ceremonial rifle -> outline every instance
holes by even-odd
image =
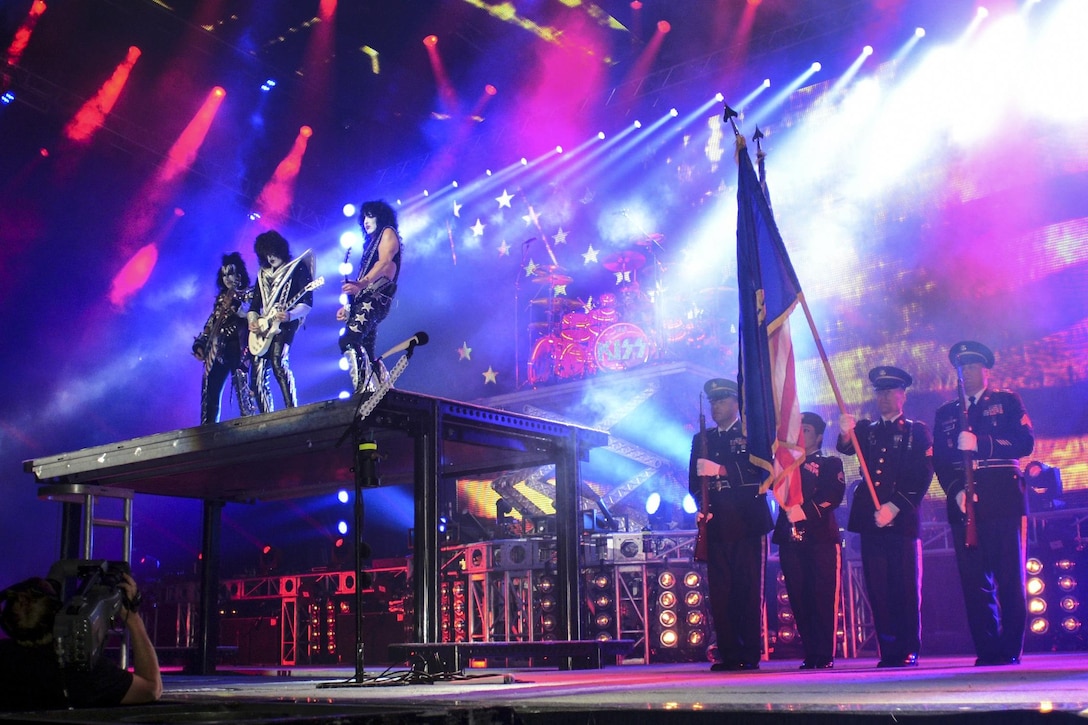
[[[976,547],[978,543],[977,525],[975,513],[974,453],[969,450],[962,450],[964,470],[965,512],[965,547]],[[961,432],[968,431],[969,426],[966,397],[962,365],[957,364],[957,383],[960,406],[959,417],[959,428]]]
[[[706,532],[708,513],[708,486],[709,476],[699,476],[700,484],[700,511],[701,515],[697,523],[697,533],[693,556],[693,560],[699,562],[706,562],[708,558],[708,541]],[[708,458],[708,449],[706,429],[706,422],[702,404],[702,394],[700,394],[699,407],[699,422],[700,426],[698,458]]]

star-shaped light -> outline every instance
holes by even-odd
[[[459,218],[459,214],[461,209],[463,205],[454,200],[453,205],[453,212],[454,216]]]
[[[475,237],[481,237],[485,226],[478,217],[476,224],[469,228],[471,228]]]
[[[580,200],[583,205],[588,204],[594,200],[595,194],[588,187]]]
[[[522,217],[525,222],[526,222],[526,226],[534,225],[539,227],[539,216],[534,209],[530,206],[528,214]]]
[[[594,249],[591,243],[586,252],[582,254],[584,260],[584,264],[597,263],[598,259],[599,250]]]
[[[526,273],[526,277],[530,277],[535,274],[538,267],[534,261],[530,259],[528,264],[524,268]]]
[[[465,341],[462,346],[458,350],[459,357],[459,361],[471,360],[471,354],[472,350]]]
[[[497,371],[494,371],[490,365],[488,370],[483,373],[484,379],[484,384],[497,384]]]
[[[515,196],[508,194],[505,188],[501,196],[495,198],[499,205],[499,208],[508,207],[506,208],[511,208],[511,204],[510,202]]]
[[[595,309],[596,305],[592,296],[591,295],[583,306],[583,312],[588,313]]]
[[[557,295],[566,296],[567,294],[566,284],[559,285],[555,285],[553,288],[554,294]]]
[[[510,248],[506,241],[503,240],[498,249],[500,257],[504,256],[508,256]]]
[[[560,227],[558,231],[552,236],[554,240],[556,245],[562,244],[566,244],[566,238],[569,233]]]

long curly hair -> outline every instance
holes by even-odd
[[[377,232],[379,233],[386,227],[392,227],[399,234],[398,221],[396,212],[388,203],[382,200],[365,201],[362,205],[358,220],[360,225],[363,226],[363,220],[365,216],[373,216],[377,222]]]
[[[270,255],[274,255],[286,262],[291,259],[291,255],[288,242],[280,233],[274,230],[269,230],[258,235],[255,240],[254,249],[260,266],[264,268],[271,268],[266,258]]]

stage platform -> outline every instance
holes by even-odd
[[[334,723],[403,723],[564,725],[568,723],[671,725],[677,723],[967,723],[998,725],[1017,723],[1082,723],[1088,721],[1088,660],[1083,653],[1027,655],[1019,667],[973,667],[973,657],[923,658],[919,667],[907,670],[876,669],[874,659],[839,660],[831,671],[798,671],[798,660],[765,661],[758,672],[712,674],[706,664],[625,665],[590,671],[526,670],[466,670],[464,676],[429,681],[406,670],[367,671],[369,685],[337,686],[353,674],[346,670],[249,670],[206,676],[167,676],[164,700],[154,705],[103,710],[34,713],[34,722],[81,723],[128,722]]]

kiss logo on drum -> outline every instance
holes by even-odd
[[[655,350],[654,341],[639,327],[631,323],[621,322],[610,326],[601,331],[594,348],[597,367],[602,370],[625,370],[645,363],[651,359]]]

